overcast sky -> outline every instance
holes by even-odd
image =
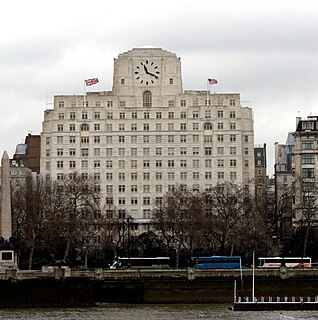
[[[254,113],[255,145],[267,143],[269,175],[273,172],[274,142],[285,143],[289,131],[295,131],[296,116],[306,117],[310,114],[318,114],[318,1],[272,0],[263,1],[211,0],[106,1],[59,0],[49,1],[38,0],[19,1],[14,0],[1,2],[0,37],[0,106],[1,114],[0,137],[0,154],[7,150],[11,158],[18,143],[23,143],[27,133],[40,134],[46,102],[53,102],[53,96],[59,94],[83,94],[83,78],[99,77],[100,83],[89,89],[93,91],[112,90],[113,60],[118,54],[136,47],[150,45],[174,52],[181,58],[184,89],[206,90],[206,78],[216,78],[220,83],[212,88],[217,93],[241,93],[241,101],[249,101]]]

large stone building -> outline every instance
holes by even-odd
[[[209,189],[219,183],[229,181],[254,191],[254,185],[249,182],[255,178],[253,116],[251,108],[241,106],[240,94],[212,94],[208,91],[183,90],[181,72],[181,61],[174,53],[158,48],[137,48],[121,54],[114,62],[113,86],[111,91],[91,92],[84,95],[59,95],[54,97],[54,108],[45,111],[41,139],[41,159],[40,172],[47,179],[63,180],[65,176],[77,171],[84,177],[93,176],[103,195],[102,202],[117,209],[120,217],[131,216],[139,226],[141,231],[146,230],[151,217],[151,211],[156,201],[160,201],[166,192],[174,189],[176,185],[193,190],[202,190]]]

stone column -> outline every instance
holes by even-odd
[[[4,238],[4,240],[9,240],[12,234],[11,215],[11,198],[10,175],[10,160],[8,155],[6,151],[4,151],[3,156],[1,162],[1,207],[0,230],[0,236]]]

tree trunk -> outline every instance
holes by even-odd
[[[308,256],[306,254],[308,241],[310,228],[310,223],[308,223],[306,230],[305,238],[304,240],[303,253],[303,257],[304,257]]]
[[[64,255],[63,259],[65,262],[67,258],[69,253],[71,242],[69,238],[67,241],[67,242]]]
[[[30,249],[29,256],[28,270],[32,270],[33,257],[34,251],[34,245],[32,245]]]

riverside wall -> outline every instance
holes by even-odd
[[[87,270],[74,270],[59,268],[52,268],[51,270],[41,271],[22,271],[9,269],[0,271],[0,308],[51,307],[84,307],[93,306],[100,303],[232,303],[234,295],[234,282],[236,282],[237,296],[246,297],[251,297],[253,273],[251,269],[235,270],[200,270],[192,269],[146,270],[142,269],[118,270],[105,270],[101,269]],[[318,270],[311,269],[289,270],[269,270],[257,269],[255,273],[255,295],[259,300],[263,297],[305,297],[318,297]]]

